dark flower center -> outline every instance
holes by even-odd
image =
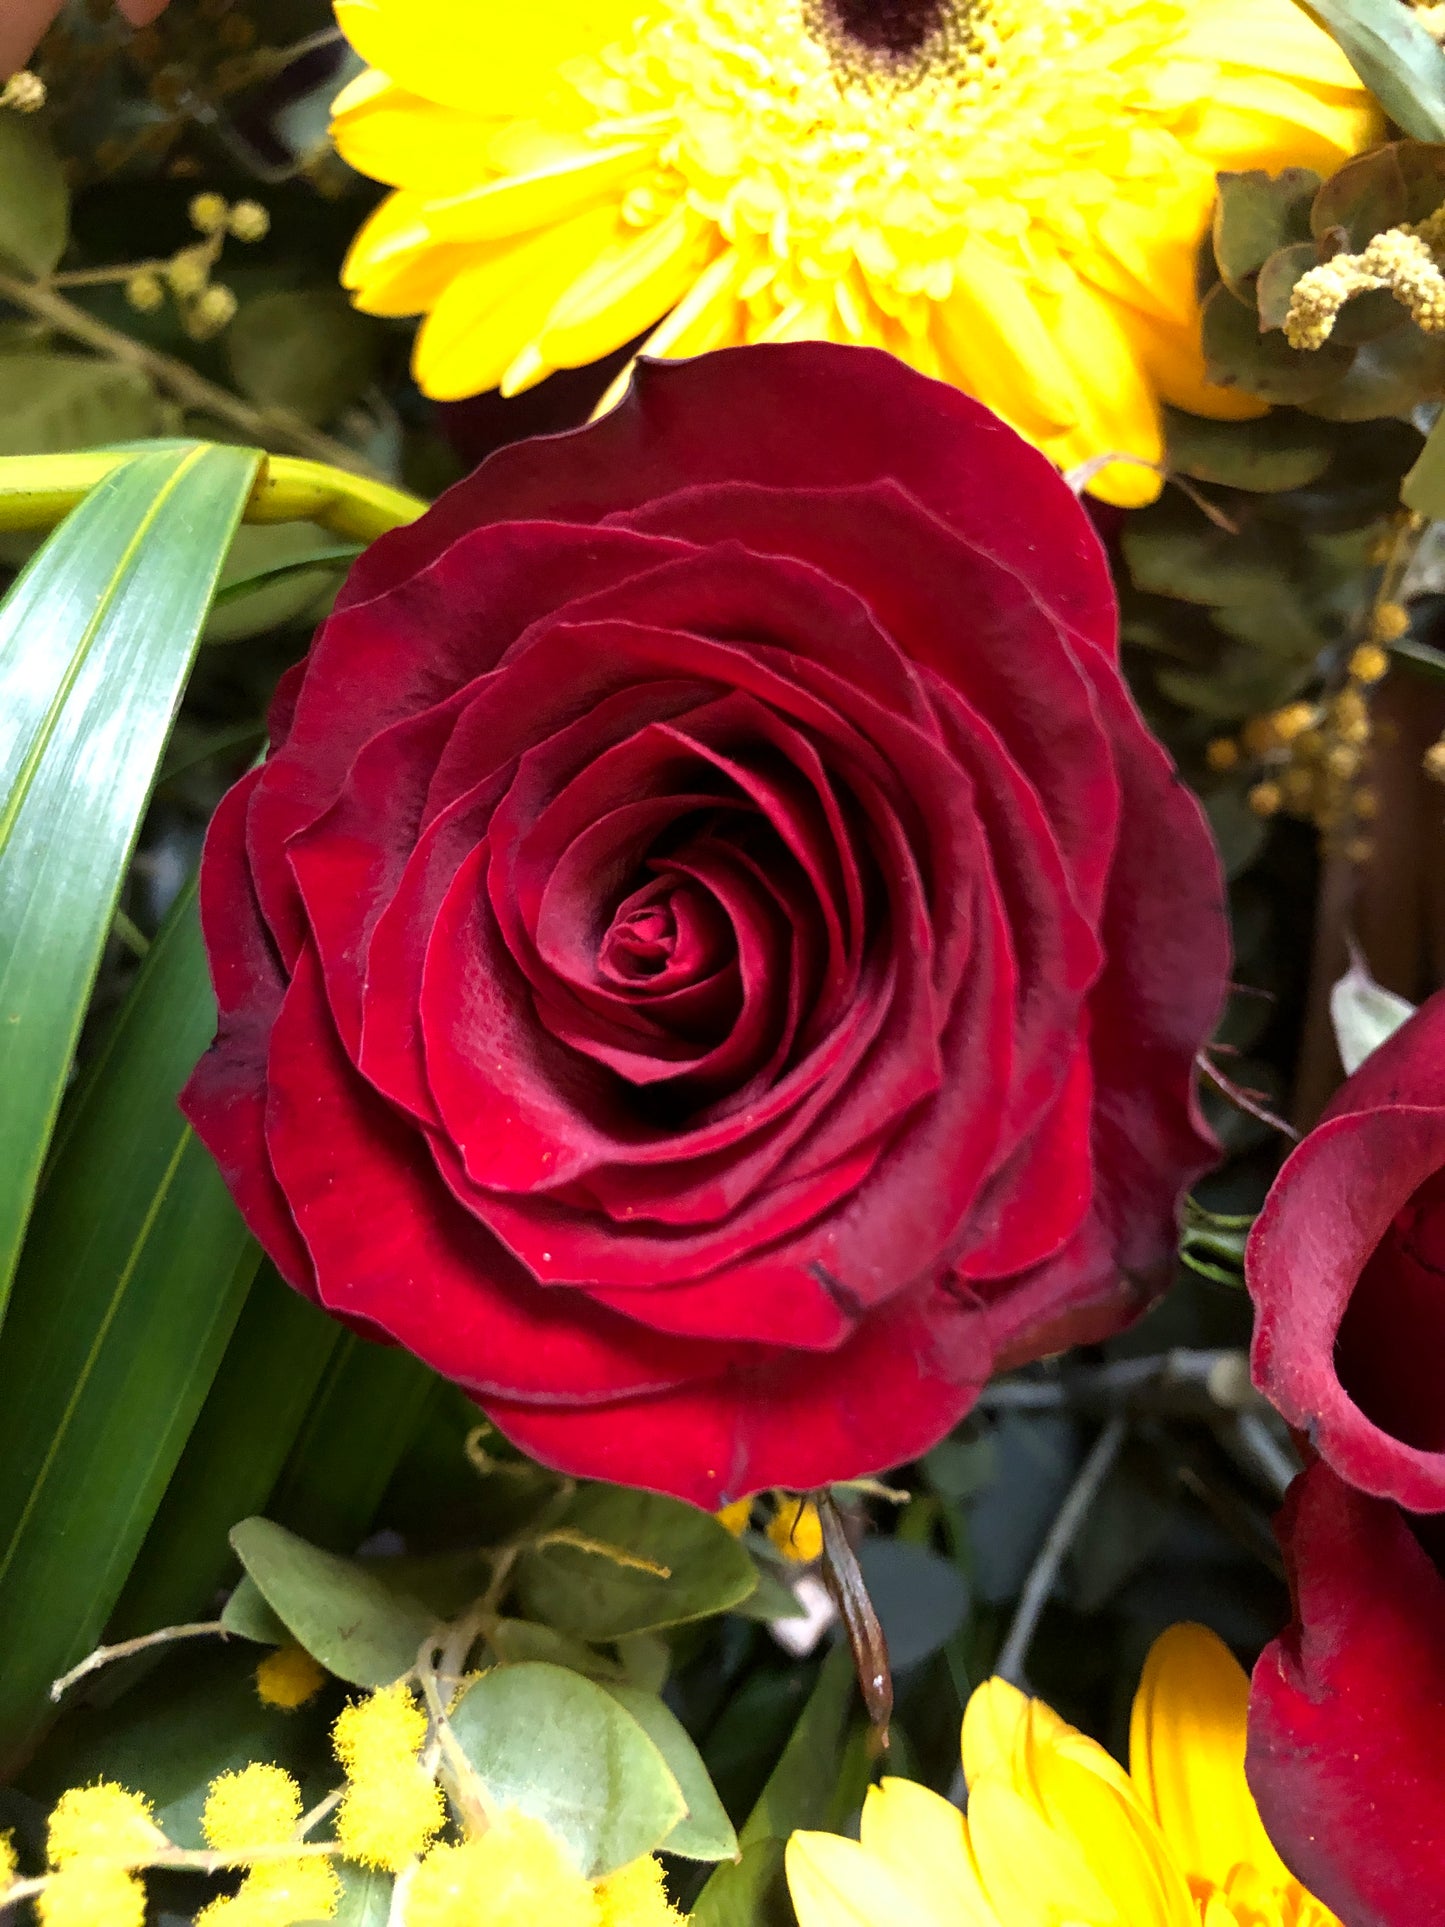
[[[946,0],[825,0],[826,12],[835,31],[869,53],[905,59],[923,49],[942,30],[950,10]]]

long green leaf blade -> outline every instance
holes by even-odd
[[[140,822],[225,555],[251,490],[260,456],[254,451],[196,444],[137,456],[105,477],[35,557],[0,609],[0,1092],[0,1312],[7,1296],[92,985]]]
[[[216,1373],[260,1257],[218,1174],[176,1107],[176,1095],[214,1028],[214,1007],[191,891],[174,908],[73,1107],[37,1203],[0,1349],[0,1779],[21,1761],[50,1718],[49,1683],[97,1644]]]

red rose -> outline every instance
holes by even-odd
[[[1320,1454],[1351,1485],[1419,1511],[1445,1511],[1445,993],[1439,994],[1366,1059],[1280,1173],[1251,1235],[1246,1272],[1257,1310],[1253,1360],[1255,1381],[1290,1423],[1307,1433]]]
[[[1410,1519],[1395,1504],[1354,1491],[1324,1464],[1316,1464],[1292,1487],[1279,1524],[1295,1600],[1295,1625],[1261,1655],[1252,1680],[1247,1772],[1265,1824],[1289,1868],[1350,1927],[1445,1927],[1445,1577],[1420,1541],[1438,1522]]]
[[[360,561],[303,669],[277,696],[271,759],[222,802],[203,863],[203,914],[222,1013],[185,1103],[257,1234],[292,1283],[341,1316],[398,1340],[465,1387],[526,1450],[567,1470],[663,1488],[706,1504],[772,1484],[802,1488],[898,1463],[935,1442],[966,1410],[992,1367],[1122,1325],[1167,1275],[1178,1194],[1211,1157],[1193,1106],[1191,1060],[1215,1017],[1227,964],[1220,878],[1199,810],[1142,724],[1118,675],[1111,583],[1088,520],[1050,466],[982,407],[877,352],[803,343],[645,367],[620,410],[575,434],[510,447]]]

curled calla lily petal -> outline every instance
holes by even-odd
[[[1445,1511],[1445,1399],[1441,1395],[1441,1361],[1445,1356],[1445,994],[1439,994],[1373,1052],[1337,1094],[1319,1127],[1295,1150],[1277,1179],[1248,1243],[1247,1278],[1258,1312],[1253,1353],[1254,1380],[1288,1420],[1308,1435],[1323,1458],[1350,1484],[1420,1512]]]
[[[361,1330],[390,1336],[457,1381],[527,1450],[564,1470],[670,1489],[707,1506],[764,1486],[811,1487],[901,1463],[952,1427],[995,1365],[1119,1329],[1167,1280],[1180,1194],[1214,1154],[1195,1107],[1192,1063],[1221,1002],[1228,953],[1219,872],[1199,809],[1142,723],[1120,679],[1109,571],[1089,520],[1047,462],[979,405],[871,350],[794,343],[643,367],[626,402],[583,431],[510,447],[360,559],[300,674],[277,694],[269,761],[227,797],[211,831],[201,893],[221,1026],[184,1099],[250,1223],[291,1283]]]
[[[1434,1521],[1413,1521],[1393,1503],[1354,1490],[1324,1463],[1316,1463],[1290,1490],[1279,1524],[1295,1601],[1295,1624],[1264,1651],[1253,1673],[1246,1772],[1266,1827],[1291,1871],[1350,1927],[1441,1927],[1445,1922],[1445,1656],[1445,1578],[1420,1539]]]

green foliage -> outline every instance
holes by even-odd
[[[692,1913],[693,1927],[792,1927],[793,1915],[786,1889],[784,1849],[793,1830],[839,1828],[860,1799],[868,1774],[857,1753],[848,1756],[847,1739],[857,1691],[847,1650],[839,1646],[827,1658],[807,1706],[739,1836],[740,1860],[717,1869],[704,1888]]]
[[[1430,141],[1445,139],[1445,57],[1423,26],[1399,0],[1297,0],[1334,37],[1361,78],[1392,119],[1416,139]]]
[[[607,1639],[684,1623],[727,1610],[747,1598],[757,1586],[756,1570],[747,1553],[713,1516],[681,1501],[642,1491],[586,1484],[548,1522],[549,1531],[568,1534],[573,1542],[544,1544],[525,1552],[519,1562],[518,1595],[527,1614],[586,1640]],[[607,1555],[614,1547],[636,1563],[627,1565]]]
[[[0,1350],[0,1623],[6,1627],[6,1662],[0,1669],[0,1765],[23,1753],[51,1715],[48,1683],[94,1647],[157,1507],[222,1355],[259,1258],[212,1163],[176,1110],[176,1093],[213,1028],[213,1006],[191,898],[177,904],[69,1114],[40,1195]]]
[[[377,323],[353,309],[338,288],[313,288],[264,294],[244,304],[223,337],[229,371],[240,392],[263,406],[284,409],[316,425],[328,422],[362,395],[377,371],[382,342]]]
[[[329,1672],[354,1685],[376,1687],[391,1683],[411,1670],[423,1640],[439,1616],[407,1588],[404,1575],[390,1562],[361,1563],[318,1549],[267,1519],[256,1517],[243,1520],[231,1531],[232,1548],[267,1603],[297,1641]]]
[[[467,1762],[496,1807],[513,1807],[543,1822],[564,1842],[577,1866],[592,1879],[656,1849],[688,1815],[687,1800],[657,1745],[623,1702],[601,1686],[563,1668],[540,1662],[495,1669],[471,1684],[449,1716],[452,1730]]]
[[[1326,181],[1300,169],[1271,176],[1259,171],[1220,174],[1210,264],[1220,277],[1202,306],[1203,343],[1210,380],[1331,421],[1365,421],[1393,415],[1408,417],[1416,406],[1445,398],[1445,339],[1424,334],[1387,288],[1369,290],[1351,298],[1336,318],[1328,340],[1317,348],[1293,349],[1282,334],[1296,284],[1305,273],[1343,250],[1356,254],[1387,229],[1422,221],[1445,201],[1445,144],[1411,139],[1377,147],[1353,158]],[[1445,55],[1415,26],[1429,48],[1431,60],[1445,77]],[[1390,13],[1408,21],[1408,12],[1393,0],[1383,0]],[[1263,425],[1245,424],[1238,431],[1245,442]]]
[[[224,555],[253,483],[258,460],[254,451],[196,446],[140,455],[108,475],[43,548],[0,609],[0,1010],[0,1084],[9,1094],[0,1121],[0,1305],[12,1274],[41,1165],[139,824]]]
[[[264,1508],[338,1346],[349,1342],[333,1321],[283,1284],[271,1264],[263,1261],[182,1456],[112,1616],[111,1637],[125,1639],[202,1614],[215,1591],[236,1569],[228,1535],[234,1523]]]
[[[0,455],[19,455],[137,440],[155,433],[163,424],[161,410],[148,380],[135,369],[80,355],[36,350],[0,354]]]
[[[600,1686],[635,1720],[662,1755],[681,1792],[688,1811],[664,1836],[667,1852],[706,1863],[736,1858],[739,1849],[736,1833],[709,1778],[706,1766],[683,1725],[657,1694],[632,1683],[603,1680]]]
[[[58,264],[68,239],[69,201],[62,166],[41,124],[10,111],[0,111],[0,267],[37,277],[48,275]]]

